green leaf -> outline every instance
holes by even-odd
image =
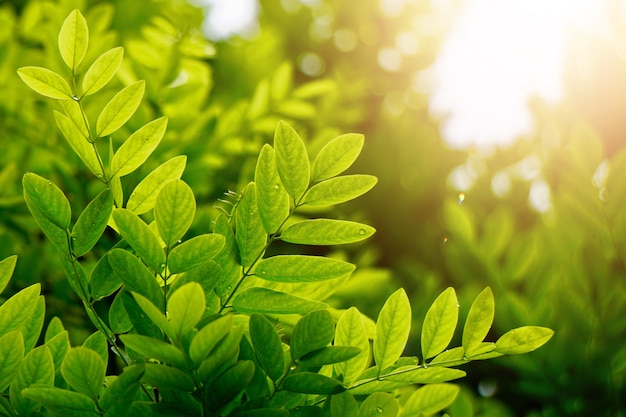
[[[495,352],[502,354],[520,354],[533,351],[546,343],[553,336],[554,331],[548,328],[535,326],[523,326],[509,331],[500,337],[496,342]]]
[[[431,358],[443,351],[451,341],[454,334],[458,318],[458,301],[454,289],[449,287],[439,295],[429,309],[425,317],[422,329],[421,338],[421,347],[424,360]]]
[[[186,156],[182,155],[170,159],[155,169],[144,178],[137,186],[131,194],[127,203],[126,208],[130,211],[138,215],[143,214],[154,208],[157,196],[166,183],[172,180],[180,179],[185,168],[186,164]]]
[[[266,232],[270,234],[277,232],[289,215],[290,206],[289,197],[281,181],[277,171],[275,153],[271,145],[265,144],[262,148],[257,161],[254,180],[256,185],[257,197],[257,203],[261,219]]]
[[[60,373],[61,365],[67,353],[70,349],[70,345],[68,333],[65,329],[63,331],[47,340],[45,344],[48,348],[52,354],[55,371],[56,375]]]
[[[214,233],[196,236],[182,243],[171,250],[168,260],[168,267],[171,273],[175,274],[188,271],[206,264],[219,254],[225,244],[225,239],[221,234]]]
[[[105,364],[105,368],[108,364],[109,352],[109,348],[107,340],[105,334],[101,331],[96,331],[89,336],[83,343],[82,346],[91,350],[97,353]]]
[[[102,137],[110,134],[114,132],[127,122],[137,109],[143,96],[145,89],[145,81],[141,80],[129,85],[116,94],[106,105],[98,117],[96,124],[97,137]]]
[[[99,300],[109,296],[119,289],[122,284],[120,276],[115,273],[109,262],[108,253],[102,256],[93,269],[89,278],[89,289],[91,298],[95,300]]]
[[[130,174],[142,165],[157,147],[161,141],[166,131],[168,117],[162,117],[146,124],[132,134],[120,147],[113,157],[111,164],[111,176],[116,176],[121,177]]]
[[[83,143],[88,141],[90,134],[88,123],[82,108],[80,102],[76,100],[60,100],[58,103],[62,110],[62,114],[71,121],[72,128],[75,128],[80,134]],[[84,144],[87,146],[91,148],[91,144]],[[92,148],[92,154],[94,153]]]
[[[337,322],[335,333],[335,345],[353,346],[360,349],[360,353],[352,359],[334,365],[336,375],[343,375],[343,381],[349,387],[368,366],[370,361],[370,346],[365,326],[360,312],[354,307],[352,307],[344,312]]]
[[[106,227],[113,208],[113,197],[110,189],[105,189],[89,203],[78,219],[71,233],[72,243],[72,251],[75,257],[80,257],[90,251],[100,238]]]
[[[217,295],[223,300],[230,295],[230,291],[241,276],[241,267],[239,261],[239,250],[235,235],[228,220],[224,214],[219,214],[214,222],[214,233],[221,235],[225,238],[225,242],[224,247],[221,251],[215,258],[215,262],[220,266],[221,270],[220,278],[216,290]]]
[[[281,378],[285,370],[285,366],[284,353],[281,341],[275,327],[264,317],[258,314],[251,314],[249,324],[250,337],[252,345],[262,368],[271,379],[276,382]]]
[[[381,392],[377,392],[370,395],[364,400],[359,409],[358,417],[395,417],[398,415],[400,408],[396,399],[392,394]]]
[[[169,182],[162,188],[157,197],[154,213],[160,235],[167,247],[171,247],[175,243],[186,233],[194,219],[196,204],[193,192],[189,186],[184,182],[180,180],[174,180]]]
[[[334,334],[334,326],[332,318],[328,310],[321,310],[309,313],[300,319],[296,324],[293,330],[291,340],[291,356],[293,360],[298,360],[308,353],[327,346],[333,338]]]
[[[140,380],[144,374],[144,367],[140,365],[125,367],[124,372],[107,385],[106,391],[102,395],[99,401],[100,408],[105,412],[104,417],[122,417],[126,415],[130,409],[129,405],[133,402],[140,388]]]
[[[339,394],[333,395],[330,399],[330,417],[356,417],[358,412],[358,404],[355,398],[348,390],[344,392]]]
[[[68,253],[68,240],[67,231],[69,227],[71,219],[71,211],[69,203],[62,191],[50,181],[33,173],[26,173],[23,178],[24,197],[29,210],[44,233],[62,253]]]
[[[59,260],[63,268],[66,277],[72,289],[74,290],[81,300],[88,300],[88,280],[85,271],[81,264],[73,260],[70,260],[67,255],[59,252]]]
[[[53,358],[49,349],[45,346],[39,346],[26,355],[18,372],[17,376],[11,384],[9,392],[11,403],[19,416],[27,416],[31,414],[40,407],[38,403],[23,396],[21,390],[35,384],[40,384],[53,387],[55,374]]]
[[[232,306],[237,312],[249,314],[254,313],[277,314],[305,314],[313,311],[324,310],[328,308],[327,304],[321,302],[310,300],[286,293],[262,287],[252,287],[239,292],[233,300]]]
[[[16,330],[4,335],[5,336],[0,337],[0,392],[4,392],[10,385],[16,376],[22,362],[25,353],[24,342],[22,334],[19,330]]]
[[[115,222],[122,236],[147,265],[156,273],[160,273],[163,269],[165,265],[165,254],[157,237],[150,229],[148,225],[134,213],[128,210],[122,209],[114,209],[112,215]]]
[[[169,296],[167,307],[169,320],[172,325],[177,336],[181,338],[184,334],[195,326],[203,315],[206,308],[204,291],[199,283],[191,282],[179,288]]]
[[[255,274],[260,278],[270,281],[295,283],[300,282],[312,282],[338,278],[352,273],[355,269],[355,265],[340,260],[318,256],[296,255],[279,255],[264,259],[258,263]]]
[[[295,130],[285,122],[281,121],[277,126],[274,137],[274,145],[277,169],[282,183],[288,194],[297,202],[301,199],[309,185],[310,177],[310,165],[306,149],[304,143]]]
[[[126,293],[125,291],[120,291],[115,296],[109,309],[108,317],[111,328],[114,332],[119,334],[129,332],[133,327],[133,323],[132,323],[124,305],[124,300]]]
[[[93,145],[88,142],[88,138],[80,131],[78,126],[69,118],[65,115],[57,111],[53,111],[54,116],[57,126],[73,150],[79,157],[91,172],[99,178],[102,178],[102,170],[98,161]]]
[[[144,312],[159,328],[165,334],[173,340],[175,339],[175,332],[171,324],[164,315],[150,300],[138,293],[132,292],[133,297],[139,306]]]
[[[254,374],[254,365],[252,361],[248,360],[239,361],[220,375],[217,379],[206,392],[205,398],[212,409],[216,410],[225,405],[241,393],[251,380]]]
[[[83,95],[85,96],[93,94],[102,89],[114,76],[121,65],[123,59],[124,51],[123,47],[116,47],[104,53],[97,58],[85,73],[82,84]]]
[[[331,395],[338,394],[345,391],[345,387],[337,380],[320,374],[309,372],[300,372],[298,373],[290,374],[283,380],[283,388],[288,391],[307,394]]]
[[[319,153],[313,162],[312,173],[312,181],[318,182],[335,176],[341,173],[351,166],[361,152],[364,142],[364,136],[359,134],[346,134],[337,137],[326,144]]]
[[[124,335],[120,335],[120,338],[125,345],[127,347],[138,353],[148,359],[155,359],[165,364],[172,365],[179,368],[184,369],[186,368],[185,360],[182,352],[177,348],[170,344],[154,338],[137,334],[126,334]]]
[[[412,320],[410,303],[404,289],[400,288],[387,299],[380,312],[376,324],[376,329],[373,346],[374,358],[380,372],[381,371],[392,365],[399,359],[403,352],[407,342],[410,330]]]
[[[414,392],[409,398],[404,407],[403,416],[413,416],[421,414],[430,415],[434,414],[450,406],[457,396],[460,390],[458,386],[446,383],[425,385]]]
[[[89,36],[87,22],[79,10],[75,9],[68,16],[63,23],[58,36],[58,44],[60,53],[63,60],[69,68],[73,70],[77,68],[84,58],[87,51]]]
[[[143,382],[160,388],[161,389],[173,389],[188,392],[192,392],[195,388],[193,379],[186,373],[176,368],[152,363],[145,363],[145,373],[142,379]]]
[[[402,368],[395,370],[388,374],[384,375],[384,379],[391,381],[405,382],[408,384],[432,384],[445,382],[461,378],[466,376],[465,372],[457,369],[431,366],[427,368],[421,367],[407,367],[407,369]]]
[[[17,261],[17,255],[13,255],[6,258],[0,261],[0,293],[5,289],[13,274]]]
[[[462,337],[462,345],[467,356],[473,355],[490,330],[493,321],[495,309],[495,303],[491,289],[487,287],[477,296],[472,305],[468,314],[465,324]]]
[[[329,219],[310,219],[291,224],[280,235],[280,239],[286,242],[299,244],[316,245],[332,245],[352,243],[361,241],[368,238],[374,234],[375,230],[373,227],[360,223],[349,221]]]
[[[242,192],[243,195],[237,207],[236,214],[236,239],[238,246],[241,259],[241,266],[248,267],[252,265],[257,259],[261,257],[267,242],[267,236],[260,217],[256,201],[256,187],[254,183],[249,183]]]
[[[23,390],[22,393],[24,397],[42,404],[48,410],[58,415],[73,417],[95,417],[99,415],[96,408],[96,405],[93,400],[84,394],[55,387],[50,387],[38,385],[34,385]]]
[[[69,385],[78,392],[83,394],[93,399],[97,399],[103,386],[106,369],[106,365],[99,355],[95,351],[82,346],[71,348],[62,362],[61,371],[64,378]]]
[[[320,367],[326,365],[335,364],[347,361],[357,356],[362,350],[353,346],[341,346],[335,345],[321,348],[308,353],[300,358],[299,363],[305,367]]]
[[[0,337],[19,329],[30,319],[37,306],[40,294],[41,284],[33,284],[12,296],[0,306]]]
[[[153,274],[141,263],[138,258],[127,251],[120,249],[113,249],[108,253],[109,262],[113,270],[118,276],[129,291],[133,291],[138,293],[149,299],[155,306],[163,308],[163,293]]]
[[[28,352],[33,348],[39,339],[45,318],[45,303],[44,296],[42,295],[38,297],[35,309],[26,322],[22,325],[21,330],[23,336],[25,351]]]
[[[72,99],[73,95],[71,88],[65,80],[58,74],[45,68],[33,66],[18,68],[17,72],[19,76],[26,85],[36,92],[44,96],[55,99]]]
[[[273,101],[281,101],[285,99],[292,88],[293,82],[293,69],[290,61],[286,60],[279,66],[272,76],[271,83],[270,96]]]
[[[226,316],[222,316],[203,327],[192,340],[189,350],[189,356],[197,365],[212,353],[211,352],[216,345],[230,333],[233,325],[233,315],[228,315]]]
[[[324,206],[338,204],[351,200],[364,194],[373,188],[378,181],[376,177],[369,175],[346,175],[325,180],[311,187],[304,196],[303,203],[308,205],[317,206]]]

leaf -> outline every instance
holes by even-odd
[[[346,175],[325,180],[311,187],[304,196],[303,204],[315,206],[324,206],[338,204],[351,200],[364,194],[373,188],[379,179],[370,175]]]
[[[285,370],[285,366],[284,353],[281,341],[275,327],[264,317],[258,314],[251,314],[249,322],[249,329],[251,342],[257,357],[261,366],[268,376],[275,382],[281,378]]]
[[[291,338],[291,349],[290,353],[293,360],[298,360],[308,353],[327,346],[332,341],[334,334],[334,326],[332,318],[328,310],[322,310],[309,313],[300,319],[296,324],[293,330]]]
[[[173,367],[151,363],[145,363],[145,373],[142,381],[147,384],[159,387],[161,389],[173,389],[188,392],[192,392],[195,388],[193,380],[187,373]]]
[[[401,356],[407,342],[410,330],[412,320],[410,303],[404,289],[400,288],[387,299],[380,312],[376,324],[376,329],[373,346],[373,350],[374,358],[379,370],[379,372],[394,364]]]
[[[82,133],[74,122],[65,115],[57,111],[53,111],[54,117],[57,125],[65,138],[73,150],[79,157],[91,172],[99,178],[102,178],[102,170],[98,161],[93,145],[88,142],[87,137]]]
[[[147,265],[156,273],[161,272],[165,265],[165,255],[156,235],[152,232],[147,224],[131,211],[123,209],[114,209],[112,215],[115,222],[122,236]]]
[[[310,177],[310,165],[306,149],[304,143],[295,130],[285,122],[281,121],[277,126],[274,137],[274,145],[277,169],[282,183],[288,194],[297,202],[301,199],[309,185]]]
[[[162,117],[146,124],[133,133],[120,147],[113,157],[111,164],[111,176],[121,177],[130,174],[142,165],[157,147],[161,141],[166,131],[168,118]]]
[[[33,284],[12,296],[0,306],[0,337],[1,337],[15,330],[19,330],[31,317],[37,306],[41,288],[41,284]]]
[[[138,258],[127,251],[120,249],[114,249],[109,252],[108,257],[110,265],[115,273],[121,280],[129,291],[137,292],[150,300],[157,307],[163,307],[163,293],[153,274],[141,263]]]
[[[105,367],[108,366],[109,350],[107,339],[105,335],[102,331],[96,331],[89,336],[83,343],[82,346],[91,350],[97,353],[105,364]]]
[[[70,349],[70,345],[68,333],[65,329],[61,333],[57,334],[46,341],[45,346],[47,346],[51,353],[52,354],[55,371],[56,374],[59,374],[61,365],[67,353]]]
[[[45,303],[44,296],[40,295],[37,300],[36,306],[34,310],[27,321],[22,325],[21,330],[23,336],[25,351],[28,352],[33,348],[39,339],[45,318]]]
[[[26,173],[23,178],[24,197],[29,210],[44,233],[63,254],[68,252],[68,242],[67,231],[69,227],[71,219],[71,211],[69,203],[62,191],[50,181],[33,173]]]
[[[0,261],[0,293],[5,289],[13,274],[17,261],[17,255],[13,255],[6,258]]]
[[[127,334],[123,335],[120,335],[120,338],[127,348],[131,349],[148,359],[153,360],[155,359],[165,364],[172,365],[181,369],[186,369],[185,359],[182,352],[176,347],[170,344],[154,338],[137,334]]]
[[[496,342],[495,352],[502,354],[519,354],[531,352],[545,344],[553,336],[554,331],[548,328],[535,326],[523,326],[509,331],[500,337]]]
[[[1,337],[0,338],[0,392],[4,392],[10,385],[16,376],[19,370],[25,353],[24,342],[22,334],[19,330],[15,330]]]
[[[121,65],[123,59],[124,51],[123,47],[117,47],[107,51],[98,57],[92,64],[86,72],[83,79],[82,86],[83,95],[86,96],[93,94],[102,89],[114,76]]]
[[[100,398],[99,403],[100,407],[104,412],[104,417],[122,417],[126,415],[130,409],[129,404],[132,404],[140,388],[140,380],[144,373],[144,367],[139,365],[124,367],[124,372],[107,385],[107,388]]]
[[[158,194],[154,211],[155,218],[160,235],[167,247],[171,247],[175,243],[186,233],[194,219],[196,204],[193,192],[189,186],[184,182],[180,180],[174,180],[167,183]]]
[[[167,307],[169,320],[173,327],[175,332],[179,339],[182,338],[185,333],[193,328],[204,314],[206,306],[204,292],[200,284],[191,282],[179,288],[169,296]]]
[[[108,253],[101,257],[93,269],[89,278],[89,289],[91,298],[95,300],[99,300],[109,296],[119,289],[122,284],[120,276],[115,273],[109,262]]]
[[[203,361],[206,357],[210,355],[214,347],[223,339],[228,335],[232,328],[233,324],[233,315],[228,315],[226,316],[222,316],[201,328],[195,336],[190,344],[189,353],[190,358],[197,364]]]
[[[396,417],[399,412],[399,404],[393,395],[382,392],[377,392],[370,395],[364,400],[359,409],[358,417]]]
[[[405,382],[409,384],[430,384],[446,382],[452,380],[461,378],[466,376],[465,372],[461,370],[449,368],[431,366],[427,368],[421,367],[416,368],[411,366],[409,369],[401,369],[395,370],[388,374],[384,375],[384,380]]]
[[[329,395],[338,394],[345,391],[345,387],[337,380],[320,374],[309,372],[300,372],[298,373],[290,374],[283,380],[283,388],[288,391],[309,394]]]
[[[333,177],[341,173],[351,166],[361,152],[364,142],[364,136],[360,134],[346,134],[337,137],[326,144],[321,150],[313,163],[311,180],[317,182]]]
[[[252,287],[239,292],[233,300],[232,306],[237,312],[249,314],[254,313],[277,314],[306,314],[313,311],[324,310],[328,308],[327,304],[321,302],[310,300],[286,293],[267,288],[257,287]]]
[[[289,215],[290,206],[289,197],[282,183],[278,174],[274,149],[266,143],[262,148],[257,161],[254,180],[256,185],[257,197],[257,203],[260,215],[265,231],[269,234],[277,232]]]
[[[165,334],[173,340],[176,338],[175,331],[171,324],[167,319],[163,312],[158,309],[149,299],[138,293],[132,292],[133,297],[139,306],[144,312],[159,328]]]
[[[404,407],[403,416],[413,416],[421,414],[430,415],[434,414],[450,406],[457,396],[460,390],[458,386],[446,383],[425,385],[414,392],[408,399]]]
[[[365,327],[361,314],[355,307],[352,307],[344,312],[338,321],[335,331],[335,345],[352,346],[360,349],[360,353],[352,359],[334,365],[335,373],[339,375],[343,375],[343,380],[346,386],[350,386],[363,371],[368,367],[370,359],[370,346]]]
[[[22,393],[25,397],[42,404],[42,405],[55,414],[71,417],[81,417],[98,416],[96,405],[92,399],[81,393],[50,386],[34,385],[23,390]]]
[[[115,296],[109,308],[108,317],[111,328],[114,332],[119,334],[128,332],[132,329],[133,325],[124,306],[123,300],[126,292],[120,290]]]
[[[312,282],[338,278],[352,273],[355,269],[355,265],[336,259],[318,256],[296,255],[279,255],[264,259],[258,263],[255,274],[260,278],[270,281],[295,283],[302,282]]]
[[[42,95],[50,98],[63,100],[68,99],[72,99],[73,95],[71,88],[65,80],[58,74],[45,68],[33,66],[18,68],[17,72],[19,76],[26,85],[36,92]]]
[[[78,392],[87,396],[92,399],[97,399],[103,386],[106,369],[106,365],[99,355],[95,351],[82,346],[71,348],[62,362],[61,371],[63,377],[70,386]]]
[[[234,365],[221,374],[218,378],[206,392],[206,399],[210,407],[216,410],[225,405],[242,392],[251,380],[254,374],[254,365],[252,361],[248,360],[239,361]]]
[[[317,245],[331,245],[353,243],[361,241],[373,235],[375,231],[373,227],[360,223],[349,221],[329,219],[310,219],[291,224],[280,235],[280,239],[286,242],[298,244]]]
[[[267,235],[263,227],[256,201],[256,188],[254,183],[249,183],[244,189],[242,193],[243,195],[236,209],[236,233],[235,235],[239,250],[241,261],[241,266],[248,267],[252,265],[257,259],[261,257],[267,243]]]
[[[230,291],[241,276],[241,266],[239,262],[239,250],[235,235],[228,220],[224,214],[219,214],[214,222],[214,233],[221,235],[225,238],[225,243],[223,248],[219,254],[215,257],[215,262],[221,267],[221,273],[216,290],[217,295],[223,300],[230,295]]]
[[[173,180],[180,179],[185,168],[186,162],[186,156],[182,155],[170,159],[155,169],[144,178],[137,186],[131,194],[127,203],[126,208],[130,211],[138,215],[144,214],[153,208],[158,194],[167,182]]]
[[[425,317],[422,329],[421,338],[421,347],[424,360],[431,358],[443,351],[448,345],[452,339],[457,324],[458,316],[458,303],[454,289],[449,287],[439,295],[429,309]]]
[[[73,260],[69,259],[67,255],[59,252],[59,260],[63,268],[65,275],[70,286],[75,292],[81,300],[88,300],[88,282],[86,274],[81,264]]]
[[[45,346],[39,346],[26,355],[18,372],[17,376],[11,384],[9,392],[11,403],[19,416],[27,416],[39,408],[39,403],[24,397],[22,394],[23,389],[35,384],[40,384],[52,387],[54,383],[54,363],[50,350]]]
[[[477,296],[472,305],[468,314],[465,324],[462,337],[462,345],[467,356],[474,354],[476,350],[487,335],[491,327],[494,318],[495,304],[491,289],[487,287]]]
[[[183,272],[189,271],[206,264],[219,254],[225,244],[225,239],[221,234],[214,233],[196,236],[182,243],[171,250],[168,260],[168,268],[172,274],[177,274]]]
[[[106,105],[98,117],[96,124],[97,137],[102,137],[110,134],[114,132],[127,122],[137,109],[143,96],[145,89],[145,81],[141,80],[129,85],[116,94]]]
[[[300,358],[299,363],[305,367],[320,367],[326,365],[335,364],[347,361],[357,356],[361,351],[361,349],[353,346],[341,346],[335,345],[321,348],[308,353]]]
[[[60,53],[63,60],[72,71],[78,67],[84,58],[87,51],[89,36],[87,22],[79,10],[74,9],[67,17],[63,23],[58,36],[58,44]]]
[[[348,390],[344,392],[339,394],[333,395],[330,399],[330,417],[356,417],[358,412],[358,404],[355,398]]]
[[[97,242],[105,230],[113,208],[113,197],[110,189],[105,189],[89,203],[78,219],[71,233],[72,243],[72,252],[75,257],[80,257],[90,251]]]

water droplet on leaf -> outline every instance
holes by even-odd
[[[289,369],[293,371],[294,370],[298,367],[297,366],[296,364],[292,364]]]
[[[376,410],[379,414],[382,414],[384,411],[384,409],[380,407],[377,407]]]
[[[273,187],[275,190],[279,190],[280,189],[280,185],[277,183],[276,182],[273,186]]]
[[[366,230],[364,229],[360,229],[358,233],[360,234],[358,235],[364,235],[366,234]]]

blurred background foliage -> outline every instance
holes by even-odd
[[[358,132],[366,134],[364,153],[352,171],[377,175],[380,183],[365,197],[338,209],[377,227],[374,240],[336,254],[357,263],[361,268],[330,300],[338,306],[354,305],[368,314],[378,311],[384,300],[398,285],[407,288],[413,305],[415,341],[427,308],[438,293],[452,284],[458,291],[463,318],[473,298],[487,285],[492,287],[497,305],[492,340],[507,329],[527,324],[551,327],[557,332],[549,344],[533,354],[470,365],[462,394],[449,411],[451,416],[625,416],[626,400],[626,148],[625,143],[626,65],[622,52],[626,39],[619,16],[606,28],[614,45],[599,37],[572,39],[567,57],[563,98],[557,105],[537,99],[530,103],[535,124],[533,132],[506,146],[451,148],[442,138],[442,120],[429,114],[429,93],[420,88],[418,74],[432,65],[462,3],[429,1],[262,0],[252,29],[242,35],[209,40],[202,25],[212,8],[179,0],[5,0],[0,3],[0,259],[15,253],[21,256],[12,286],[13,291],[40,280],[47,296],[48,316],[60,315],[76,341],[92,332],[64,279],[56,255],[28,214],[21,195],[21,176],[31,170],[58,183],[75,207],[83,207],[100,189],[100,183],[83,168],[58,131],[52,117],[53,102],[35,95],[17,79],[18,66],[40,65],[63,72],[55,38],[64,17],[75,7],[85,12],[91,32],[88,62],[115,45],[125,46],[124,66],[110,88],[111,96],[122,85],[145,78],[147,97],[125,131],[116,132],[111,139],[114,146],[147,121],[165,114],[170,118],[168,134],[142,172],[128,176],[123,189],[129,190],[154,167],[174,155],[187,154],[187,168],[183,178],[195,190],[200,210],[191,233],[206,232],[227,190],[240,190],[252,177],[256,155],[263,143],[270,141],[278,119],[288,120],[314,150],[342,132]],[[87,112],[95,117],[108,96],[88,102]],[[112,235],[100,242],[92,259],[115,243]],[[418,355],[419,343],[413,343],[411,353]]]

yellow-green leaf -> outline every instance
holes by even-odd
[[[114,132],[127,122],[137,109],[142,99],[145,89],[145,81],[141,80],[129,85],[116,94],[106,105],[97,119],[96,126],[97,137],[102,137],[110,134]]]
[[[458,316],[458,303],[456,294],[453,288],[449,287],[439,295],[429,309],[425,317],[422,329],[421,338],[421,344],[423,359],[426,360],[442,352],[448,345],[452,339],[457,324]]]
[[[68,67],[73,70],[78,67],[84,58],[87,51],[89,36],[87,22],[79,10],[75,9],[68,16],[65,20],[60,30],[58,37],[58,45],[61,56]]]
[[[121,177],[131,173],[143,164],[160,143],[165,133],[168,121],[167,117],[162,117],[148,123],[133,133],[120,147],[113,157],[111,164],[111,176],[116,176]]]
[[[412,320],[410,303],[404,289],[400,288],[387,299],[380,312],[376,324],[376,329],[373,346],[374,358],[380,372],[381,371],[394,364],[400,357],[405,348],[409,334]]]
[[[122,63],[124,51],[122,47],[116,47],[104,53],[97,58],[85,73],[82,84],[82,92],[84,96],[90,95],[95,93],[101,89],[112,79]]]
[[[28,85],[34,91],[44,96],[55,99],[72,99],[73,95],[72,91],[68,83],[58,74],[45,68],[32,66],[29,66],[18,69],[18,74],[24,83]]]

